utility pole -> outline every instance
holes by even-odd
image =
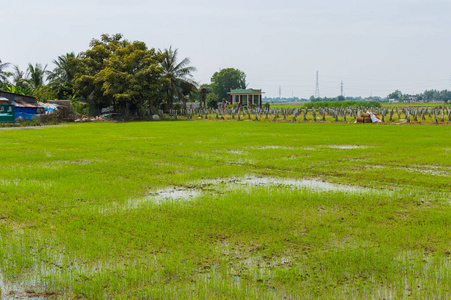
[[[343,93],[343,81],[341,81],[341,96],[345,95]]]
[[[279,86],[279,103],[281,100],[281,86]]]
[[[320,97],[319,82],[319,73],[317,70],[316,79],[316,85],[315,94],[315,98],[319,98]]]

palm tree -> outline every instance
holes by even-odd
[[[28,76],[28,72],[26,73],[20,70],[19,66],[17,65],[13,65],[12,79],[12,83],[17,87],[26,88],[27,86],[25,82],[25,81]]]
[[[50,85],[57,86],[61,85],[65,83],[72,83],[76,72],[74,64],[74,60],[77,58],[74,52],[59,56],[56,60],[52,61],[56,66],[53,71],[46,71],[47,78],[50,82],[49,81]]]
[[[8,63],[2,63],[1,58],[0,60],[0,84],[7,83],[8,79],[7,81],[8,77],[12,74],[10,72],[4,71],[8,68],[10,64]]]
[[[27,71],[28,75],[26,79],[25,78],[25,82],[30,89],[34,91],[35,90],[41,86],[45,85],[45,73],[47,65],[46,64],[43,68],[41,64],[35,64],[35,66],[29,63],[28,66]]]
[[[161,64],[163,68],[163,76],[166,80],[166,89],[168,100],[168,105],[171,109],[173,103],[173,99],[176,95],[180,100],[191,91],[195,90],[197,88],[197,84],[192,78],[192,72],[196,71],[196,67],[189,66],[190,62],[190,58],[185,58],[179,63],[177,63],[177,55],[178,49],[172,50],[172,47],[171,47],[163,52],[163,60]]]

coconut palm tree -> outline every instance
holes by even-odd
[[[168,99],[168,106],[172,107],[174,97],[181,99],[191,91],[197,89],[197,84],[192,78],[192,72],[196,71],[196,67],[189,66],[190,62],[190,58],[184,58],[181,62],[177,62],[178,49],[172,50],[172,46],[168,49],[165,49],[163,53],[163,60],[161,64],[163,68],[163,77],[166,81],[166,91]]]
[[[30,89],[34,91],[35,90],[39,87],[45,85],[45,76],[47,64],[43,68],[41,64],[36,63],[34,67],[30,62],[28,65],[27,71],[28,75],[26,79],[24,80],[26,84]]]
[[[51,71],[46,71],[47,78],[49,81],[50,85],[56,86],[61,85],[65,83],[72,83],[76,72],[74,63],[76,56],[74,52],[64,54],[58,57],[58,58],[52,62],[57,66]]]
[[[25,81],[28,76],[28,72],[25,72],[21,71],[18,65],[13,65],[12,80],[12,82],[16,87],[27,88]]]
[[[12,74],[9,72],[5,71],[9,66],[11,64],[7,63],[2,63],[1,58],[0,61],[0,84],[7,83],[8,79],[8,77]]]

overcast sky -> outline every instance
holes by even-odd
[[[451,71],[451,0],[315,0],[241,0],[190,0],[148,0],[88,0],[69,1],[44,0],[38,1],[0,0],[0,60],[18,65],[24,69],[28,63],[48,64],[48,68],[53,68],[52,61],[60,55],[73,51],[77,53],[87,49],[92,38],[99,38],[102,33],[122,33],[126,39],[144,41],[149,47],[163,49],[172,46],[179,49],[180,57],[190,57],[192,63],[198,70],[194,75],[198,83],[209,83],[213,73],[223,68],[238,68],[246,73],[249,88],[262,88],[268,97],[278,97],[280,85],[282,90],[282,97],[298,96],[308,98],[315,93],[316,71],[319,71],[320,96],[334,97],[340,94],[340,81],[344,83],[345,96],[385,96],[398,88],[404,93],[417,93],[429,89],[450,89]]]

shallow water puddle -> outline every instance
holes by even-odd
[[[269,146],[254,147],[257,149],[295,149],[295,147],[284,146],[274,145],[267,145]]]
[[[356,186],[351,186],[332,183],[318,179],[295,179],[287,178],[265,177],[260,177],[250,176],[243,178],[236,178],[221,180],[205,181],[205,183],[215,185],[224,184],[229,186],[226,190],[236,190],[236,186],[246,186],[247,189],[256,186],[272,187],[278,186],[282,186],[300,189],[309,189],[315,191],[331,191],[344,192],[359,193],[363,192],[366,193],[374,191]]]
[[[149,194],[146,196],[141,198],[137,198],[129,199],[126,206],[129,209],[135,209],[144,204],[150,202],[158,204],[158,203],[162,203],[168,201],[174,201],[179,202],[188,201],[200,196],[202,192],[200,190],[192,188],[177,188],[167,188],[162,190],[158,190]]]
[[[167,189],[158,191],[151,194],[147,197],[151,197],[154,201],[159,202],[167,200],[184,201],[194,198],[200,195],[200,191],[196,189],[180,188],[175,188],[173,189]]]
[[[320,145],[319,147],[335,149],[343,150],[354,149],[362,149],[375,147],[377,146],[369,145]]]
[[[189,184],[188,187],[170,187],[154,191],[143,197],[129,198],[125,204],[118,202],[107,208],[103,207],[98,207],[98,212],[103,213],[109,213],[121,211],[126,211],[132,209],[136,209],[148,203],[159,204],[166,202],[181,202],[190,201],[204,195],[214,195],[227,193],[237,191],[244,191],[249,190],[255,187],[266,188],[276,188],[303,189],[315,192],[333,192],[358,193],[390,193],[392,192],[359,187],[350,185],[338,184],[319,179],[296,179],[288,178],[266,177],[249,176],[245,177],[233,178],[203,180]]]
[[[48,182],[42,182],[37,180],[31,179],[22,179],[4,180],[0,179],[0,185],[6,186],[11,185],[13,185],[17,187],[19,186],[26,185],[34,185],[41,186],[45,188],[51,187],[52,185],[52,183]]]
[[[4,279],[2,274],[0,271],[0,299],[25,299],[29,300],[42,299],[44,298],[34,295],[36,293],[30,292],[32,291],[28,292],[22,289],[22,288],[12,284],[8,284]]]
[[[225,152],[235,154],[243,154],[244,152],[244,150],[238,149],[226,149],[222,151]]]
[[[3,297],[3,294],[6,294],[8,292],[4,283],[3,276],[1,272],[0,273],[0,297]]]
[[[424,174],[438,176],[442,176],[447,177],[451,176],[451,169],[444,167],[427,166],[409,167],[388,166],[382,165],[375,165],[368,168],[372,169],[383,169],[396,170],[405,171]]]

